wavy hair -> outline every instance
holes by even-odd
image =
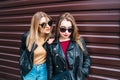
[[[29,51],[31,51],[32,47],[36,40],[38,40],[39,36],[38,37],[39,33],[39,29],[38,31],[39,27],[39,24],[42,17],[49,18],[51,21],[51,17],[49,16],[44,12],[38,12],[34,14],[31,20],[31,25],[28,36],[27,35],[26,45]],[[45,38],[46,41],[50,36],[51,34],[52,33],[48,34],[47,35]]]
[[[60,35],[60,27],[61,23],[65,18],[68,22],[69,20],[72,24],[73,31],[71,35],[70,34],[70,38],[77,42],[80,47],[82,50],[83,52],[84,50],[82,43],[80,41],[80,34],[78,32],[78,28],[74,18],[70,13],[66,12],[67,13],[62,14],[58,19],[56,26],[55,39],[59,39]]]

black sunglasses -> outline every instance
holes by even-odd
[[[43,28],[45,28],[47,25],[48,23],[49,27],[50,25],[51,27],[53,22],[51,20],[47,23],[43,22],[42,24],[38,24]]]
[[[67,29],[69,33],[73,32],[73,28],[65,29],[67,28],[60,28],[61,33],[62,32],[66,32]]]

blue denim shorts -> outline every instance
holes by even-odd
[[[46,63],[42,63],[44,64],[36,65],[34,64],[32,69],[31,70],[27,75],[23,77],[23,80],[47,80],[47,70]]]

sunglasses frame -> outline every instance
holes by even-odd
[[[72,28],[67,28],[69,29],[64,28],[60,28],[60,32],[64,33],[65,31],[66,33],[66,29],[69,33],[72,33],[74,29]]]
[[[45,28],[47,24],[52,27],[53,22],[52,21],[52,20],[48,21],[47,23],[43,22],[42,24],[38,24],[43,28]]]

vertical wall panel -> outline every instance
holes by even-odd
[[[4,1],[0,1],[0,79],[13,80],[20,80],[19,67],[19,49],[21,41],[20,42],[21,36],[24,32],[29,30],[31,18],[35,12],[40,11],[44,11],[50,15],[53,19],[54,23],[56,23],[56,20],[59,15],[65,12],[70,12],[75,17],[79,31],[81,36],[85,38],[87,45],[88,51],[89,51],[92,63],[91,65],[89,79],[92,80],[119,80],[120,78],[120,34],[120,0],[69,0],[31,0],[18,0],[20,1],[14,0],[6,0]]]

